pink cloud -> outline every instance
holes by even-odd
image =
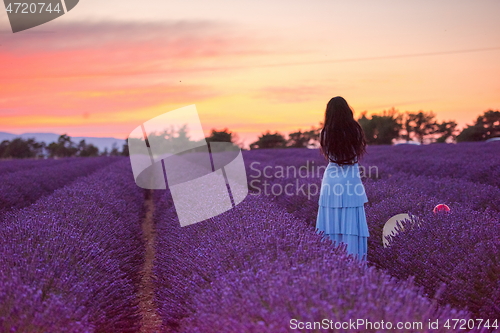
[[[319,86],[303,85],[301,86],[295,86],[285,87],[281,86],[271,87],[266,87],[261,89],[255,93],[255,97],[269,100],[270,102],[277,103],[299,103],[308,102],[313,100],[317,100],[318,97],[322,97],[326,95],[331,92],[331,87],[323,86]]]
[[[226,59],[267,53],[255,38],[237,33],[226,24],[209,22],[181,22],[166,23],[134,23],[110,22],[58,24],[58,29],[52,33],[41,34],[7,35],[0,49],[0,67],[3,73],[2,80],[39,77],[48,78],[62,77],[117,76],[162,72],[176,73],[196,70],[204,65],[211,59]]]
[[[228,64],[242,57],[265,53],[256,37],[243,35],[227,24],[200,21],[194,22],[181,21],[161,23],[96,22],[60,23],[54,32],[41,34],[32,33],[4,35],[0,52],[0,115],[13,114],[22,115],[33,114],[42,115],[93,114],[138,109],[165,103],[194,103],[218,96],[222,93],[212,86],[197,84],[195,79],[181,81],[196,75],[198,70],[214,70],[222,64]]]

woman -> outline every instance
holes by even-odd
[[[324,126],[320,134],[321,152],[329,162],[323,176],[319,200],[319,206],[316,224],[317,232],[321,231],[338,245],[341,241],[347,245],[347,252],[352,254],[361,260],[366,260],[367,252],[367,240],[369,233],[364,209],[364,205],[368,200],[360,177],[358,160],[365,152],[366,144],[362,127],[353,119],[353,112],[344,98],[338,96],[333,98],[328,102],[325,114]]]

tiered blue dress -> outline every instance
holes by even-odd
[[[346,243],[347,247],[347,252],[356,256],[361,260],[366,260],[367,252],[367,240],[370,235],[368,229],[364,207],[364,203],[368,202],[364,187],[361,181],[358,163],[351,165],[340,165],[330,162],[325,170],[322,181],[316,225],[317,232],[322,231],[337,245],[341,242]]]

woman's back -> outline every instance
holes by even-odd
[[[368,201],[363,184],[361,180],[360,171],[358,163],[350,165],[341,165],[331,162],[330,162],[324,172],[320,193],[319,202],[318,200],[319,205],[330,207],[352,207],[361,206]]]
[[[345,100],[341,97],[334,97],[327,105],[324,126],[320,134],[321,152],[329,162],[323,176],[318,204],[319,204],[316,226],[317,230],[321,231],[335,243],[347,243],[347,252],[356,255],[360,259],[366,259],[367,249],[367,238],[369,234],[364,207],[364,203],[368,202],[364,187],[361,180],[358,158],[364,154],[366,144],[363,131],[359,124],[354,120],[352,111]]]

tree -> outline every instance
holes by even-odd
[[[286,145],[286,141],[283,135],[277,132],[273,134],[270,133],[270,131],[266,131],[268,132],[264,133],[260,136],[259,136],[258,140],[250,144],[250,149],[276,148],[284,148]]]
[[[142,147],[146,145],[149,147],[154,147],[154,152],[157,154],[173,154],[171,153],[180,154],[198,151],[205,151],[207,150],[205,137],[199,140],[192,140],[189,135],[187,124],[185,124],[177,128],[171,126],[160,131],[151,132],[147,135],[147,139],[146,143],[143,136],[139,137],[128,137],[123,147],[121,154],[127,156],[130,154],[130,147]],[[195,146],[197,144],[201,146],[194,148],[189,148]],[[105,154],[110,154],[107,150]]]
[[[367,117],[367,111],[366,111],[361,114],[361,116],[358,120],[358,122],[362,128],[364,133],[367,144],[374,144],[376,140],[375,129],[375,122],[371,120],[373,120],[373,115],[371,119]]]
[[[487,110],[483,115],[478,117],[476,123],[482,125],[485,129],[485,140],[493,137],[500,137],[500,111]]]
[[[26,158],[43,157],[43,150],[46,144],[42,143],[36,142],[34,138],[25,139],[18,137],[11,141],[5,140],[0,144],[0,158]]]
[[[109,155],[112,156],[121,156],[121,152],[119,151],[116,143],[114,143],[113,142],[111,151]]]
[[[309,134],[307,131],[303,132],[299,129],[299,130],[295,132],[289,133],[288,137],[289,137],[286,143],[287,148],[288,147],[297,148],[302,148],[307,147],[308,144],[310,140]]]
[[[401,124],[401,116],[396,109],[393,108],[387,111],[385,109],[381,115],[373,115],[369,119],[366,115],[366,110],[358,120],[359,124],[363,129],[367,143],[370,144],[391,144],[393,140],[399,136],[402,125]]]
[[[99,149],[93,145],[91,144],[87,144],[86,145],[85,140],[81,140],[77,147],[78,151],[77,155],[83,157],[99,156]]]
[[[233,150],[241,147],[242,145],[239,141],[237,144],[238,136],[236,133],[230,131],[226,128],[223,129],[219,131],[218,131],[214,129],[211,130],[211,133],[209,137],[205,138],[208,143],[213,142],[225,142],[232,143],[232,146],[224,148],[227,150]],[[211,146],[212,150],[214,146]]]
[[[0,158],[6,158],[7,156],[7,150],[10,143],[10,141],[8,140],[3,140],[0,144]]]
[[[128,140],[125,140],[125,142],[122,147],[121,156],[129,156],[129,149]]]
[[[450,137],[454,140],[456,137],[457,128],[457,123],[454,121],[443,121],[442,123],[438,123],[437,126],[436,133],[441,134],[441,136],[437,138],[436,142],[439,142],[444,143]]]
[[[150,147],[154,147],[158,152],[162,154],[166,153],[181,152],[186,150],[186,147],[190,147],[195,141],[190,138],[188,131],[187,124],[185,124],[176,129],[172,125],[170,128],[166,128],[162,131],[158,132],[153,132],[148,134],[148,142]],[[138,139],[129,139],[129,144],[131,140],[140,140]]]
[[[69,136],[65,134],[59,136],[58,141],[50,143],[46,149],[49,153],[49,157],[68,157],[75,156],[78,151],[78,147],[76,147]]]
[[[234,138],[235,140],[235,135],[226,128],[222,129],[223,130],[218,131],[214,129],[211,130],[211,132],[210,136],[206,138],[207,143],[208,142],[229,142],[233,143]]]
[[[435,120],[435,115],[432,111],[428,112],[420,111],[417,113],[406,112],[403,122],[403,129],[405,130],[405,134],[401,135],[401,137],[408,141],[414,138],[416,138],[419,142],[423,144],[425,138],[426,138],[437,132],[438,126]]]
[[[289,133],[288,138],[286,142],[286,147],[299,148],[307,148],[310,144],[318,142],[319,137],[319,133],[320,129],[318,128],[312,127],[311,130],[302,132],[300,129],[295,132]]]
[[[475,124],[469,125],[465,128],[462,131],[457,137],[457,141],[461,142],[464,141],[483,141],[491,138],[500,136],[500,111],[487,110],[484,114],[477,117]]]

